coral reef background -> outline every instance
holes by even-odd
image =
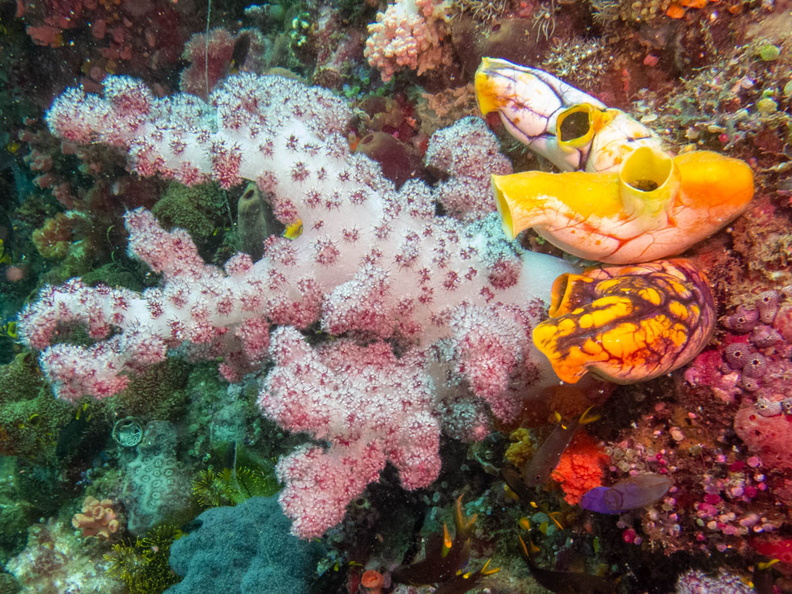
[[[792,262],[792,6],[788,0],[336,0],[280,0],[258,5],[198,0],[5,0],[0,2],[0,140],[0,592],[127,592],[234,591],[341,593],[499,592],[511,594],[596,586],[612,592],[792,592]],[[511,243],[501,232],[488,176],[556,168],[511,137],[499,119],[478,112],[473,81],[482,57],[501,58],[543,70],[639,120],[678,154],[707,149],[747,162],[755,178],[755,196],[742,216],[682,254],[708,278],[716,311],[713,334],[692,363],[647,382],[619,386],[588,377],[577,385],[557,385],[548,362],[530,343],[531,329],[547,316],[552,280],[583,265],[530,230]],[[603,514],[580,507],[584,493],[649,474],[670,478],[671,486],[645,506]],[[182,311],[181,326],[162,322],[156,306]],[[522,468],[548,467],[539,484],[529,486]],[[136,334],[144,308],[157,331]]]

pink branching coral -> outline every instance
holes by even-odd
[[[276,368],[267,378],[259,403],[271,418],[293,431],[310,432],[318,439],[330,442],[329,450],[313,444],[304,446],[279,462],[278,475],[287,485],[281,496],[281,503],[287,515],[296,518],[293,530],[305,538],[322,535],[322,526],[331,526],[342,521],[346,503],[360,494],[369,482],[376,481],[387,460],[399,470],[401,483],[408,489],[427,487],[440,471],[439,447],[440,425],[433,411],[433,395],[431,379],[421,371],[421,365],[409,357],[397,359],[384,341],[361,347],[343,338],[313,350],[294,328],[281,328],[274,333],[271,348]]]
[[[383,81],[389,81],[397,71],[404,69],[416,70],[419,75],[429,70],[451,63],[451,47],[443,44],[444,37],[451,35],[445,24],[450,3],[443,0],[398,0],[382,12],[378,13],[376,22],[368,25],[369,37],[366,42],[364,55],[372,66],[379,70]]]
[[[72,520],[73,527],[79,529],[84,537],[93,536],[103,539],[108,539],[119,530],[119,522],[117,514],[113,507],[116,504],[110,499],[99,500],[91,496],[87,496],[84,501],[82,507],[82,512],[75,514]]]
[[[186,231],[161,229],[147,210],[127,214],[130,252],[163,276],[161,286],[139,293],[99,286],[90,288],[75,279],[60,287],[47,287],[22,316],[19,333],[27,344],[42,351],[41,362],[59,397],[74,400],[86,394],[102,399],[126,387],[128,376],[164,359],[173,348],[194,359],[222,359],[221,372],[232,382],[270,358],[274,361],[260,399],[263,412],[288,430],[308,432],[326,444],[301,448],[283,461],[278,469],[287,486],[281,500],[299,536],[318,536],[342,518],[346,504],[372,482],[388,461],[398,468],[405,488],[426,487],[438,474],[439,431],[464,439],[482,438],[488,430],[487,410],[503,421],[514,420],[526,400],[557,379],[530,342],[531,327],[544,311],[543,300],[556,276],[571,269],[562,261],[518,250],[503,235],[496,214],[486,215],[479,198],[489,191],[488,173],[509,168],[482,121],[468,118],[431,141],[428,154],[449,176],[434,189],[415,179],[396,189],[368,157],[352,154],[343,135],[352,112],[332,93],[280,77],[241,75],[225,80],[205,103],[186,94],[157,100],[139,83],[127,78],[109,78],[103,98],[69,90],[56,102],[47,117],[56,135],[77,142],[101,141],[128,149],[137,174],[163,176],[194,184],[212,177],[228,187],[248,178],[256,181],[282,223],[302,222],[303,233],[297,238],[268,237],[262,259],[254,263],[245,253],[232,257],[222,269],[203,263]],[[63,323],[83,323],[96,343],[86,347],[54,342]],[[346,338],[317,348],[301,341],[300,333],[318,322],[325,333]],[[435,202],[450,203],[457,218],[435,216]],[[270,325],[287,327],[270,335]]]

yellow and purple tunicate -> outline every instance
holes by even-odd
[[[576,383],[588,372],[615,383],[626,384],[652,379],[672,371],[690,362],[706,345],[714,328],[716,317],[714,299],[705,276],[689,261],[682,258],[629,266],[588,268],[581,274],[565,274],[556,279],[552,291],[549,319],[539,324],[533,331],[533,343],[549,360],[556,374],[563,382]]]
[[[671,479],[663,475],[652,473],[648,473],[630,477],[620,481],[609,487],[596,487],[583,494],[579,505],[584,509],[605,514],[618,514],[629,510],[642,508],[652,504],[661,499],[668,491],[673,483]]]

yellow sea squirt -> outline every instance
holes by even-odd
[[[577,383],[588,371],[608,381],[624,384],[651,379],[675,370],[693,359],[707,343],[715,325],[716,315],[714,300],[705,275],[685,259],[672,259],[637,265],[609,267],[599,266],[586,269],[582,274],[565,274],[556,279],[552,291],[549,319],[539,324],[533,331],[533,340],[536,346],[549,360],[559,378],[568,383]]]

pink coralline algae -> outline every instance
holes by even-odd
[[[87,80],[99,81],[109,72],[119,70],[119,62],[124,62],[127,71],[156,70],[177,61],[192,15],[182,6],[168,0],[151,0],[147,2],[137,2],[129,0],[18,0],[16,16],[26,21],[26,31],[35,44],[54,48],[67,47],[81,48],[81,58],[90,57],[82,64]]]
[[[397,191],[372,160],[351,153],[344,135],[352,111],[331,92],[277,76],[238,75],[225,80],[205,102],[187,94],[156,100],[141,83],[120,76],[107,79],[103,98],[72,89],[56,101],[47,117],[54,134],[74,142],[105,142],[128,150],[134,171],[143,176],[158,175],[191,184],[214,178],[227,188],[245,179],[255,180],[283,224],[302,222],[303,233],[294,239],[270,236],[259,262],[239,253],[220,268],[203,263],[185,230],[163,231],[147,210],[128,213],[129,251],[163,276],[161,286],[140,293],[71,281],[60,287],[47,287],[21,317],[19,334],[28,346],[41,350],[41,363],[58,396],[72,401],[86,394],[102,399],[124,389],[130,376],[167,357],[171,348],[194,359],[222,359],[221,371],[231,382],[273,360],[260,400],[263,413],[289,430],[308,432],[326,445],[303,446],[282,462],[278,470],[286,485],[281,500],[299,536],[317,536],[339,521],[348,502],[362,492],[389,460],[399,469],[405,488],[425,487],[437,476],[439,432],[472,440],[486,435],[488,410],[502,421],[514,420],[526,400],[557,379],[531,343],[530,331],[544,311],[543,300],[556,276],[572,268],[560,260],[519,250],[503,236],[496,214],[481,217],[480,197],[489,193],[489,172],[509,170],[482,120],[466,119],[430,142],[428,156],[450,177],[433,188],[410,179]],[[85,324],[95,345],[54,344],[65,322]],[[313,347],[299,337],[318,321],[325,332],[346,338]],[[452,199],[457,218],[435,216],[435,203]],[[478,144],[467,145],[471,131]],[[270,333],[271,325],[288,327]]]
[[[778,559],[783,565],[792,566],[792,539],[773,538],[759,539],[758,538],[751,541],[751,546],[759,553],[772,559]]]

